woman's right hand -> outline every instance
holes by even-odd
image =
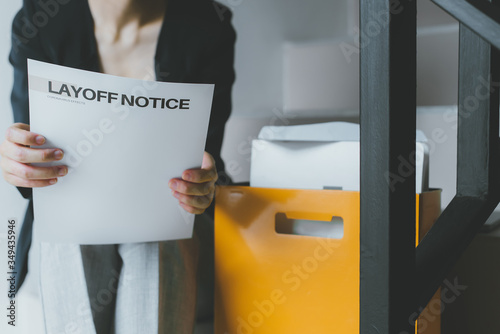
[[[65,175],[69,172],[67,166],[38,167],[30,165],[32,163],[37,163],[57,161],[62,159],[64,152],[60,149],[52,149],[30,148],[29,145],[38,146],[45,144],[45,138],[41,135],[30,132],[30,126],[22,123],[15,123],[7,129],[6,138],[0,145],[0,166],[5,180],[14,186],[30,188],[37,187],[44,187],[52,185],[57,182],[57,178]]]

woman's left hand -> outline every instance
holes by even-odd
[[[185,170],[182,175],[182,178],[174,178],[169,181],[169,185],[172,190],[173,195],[179,200],[179,203],[187,212],[195,214],[202,214],[210,205],[213,199],[215,190],[215,183],[218,177],[214,159],[209,153],[204,152],[203,160],[201,168]]]

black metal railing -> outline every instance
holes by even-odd
[[[413,315],[425,306],[441,284],[446,275],[497,205],[500,198],[499,176],[500,158],[499,144],[500,40],[500,10],[496,3],[483,0],[432,0],[460,22],[460,42],[457,159],[457,192],[454,198],[415,250],[415,174],[405,175],[403,182],[401,178],[391,179],[391,175],[398,175],[399,157],[410,157],[415,148],[416,102],[416,0],[360,0],[360,73],[361,97],[361,200],[360,333],[392,333],[399,334],[414,333]],[[491,84],[486,90],[477,88],[485,80]]]
[[[498,204],[500,199],[499,174],[500,170],[499,157],[499,115],[500,53],[483,34],[500,36],[500,24],[488,21],[485,13],[474,13],[475,16],[480,15],[489,28],[475,24],[475,30],[469,28],[465,22],[469,22],[469,18],[465,15],[464,19],[456,17],[460,22],[458,113],[457,168],[457,191],[455,197],[417,248],[416,253],[417,276],[419,281],[418,290],[418,303],[423,306],[428,302],[448,272]],[[455,7],[463,8],[459,1],[440,1],[434,1],[451,13]],[[482,87],[485,81],[489,83],[489,87]]]

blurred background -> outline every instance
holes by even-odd
[[[363,47],[358,44],[358,2],[353,0],[272,0],[222,0],[233,12],[233,23],[238,34],[235,63],[237,78],[233,92],[233,113],[227,125],[223,153],[228,172],[237,183],[249,181],[251,143],[263,125],[288,125],[340,120],[357,122],[359,114],[359,49]],[[446,206],[455,193],[457,73],[458,63],[458,23],[428,0],[418,0],[418,112],[417,127],[425,133],[429,141],[430,155],[430,187],[443,189],[442,206]],[[492,241],[486,249],[484,240],[472,245],[476,250],[457,266],[457,271],[470,287],[454,305],[448,305],[444,313],[445,327],[447,314],[453,314],[453,308],[467,310],[468,318],[462,318],[462,322],[480,322],[492,329],[494,319],[489,314],[499,307],[493,295],[474,287],[475,275],[463,274],[473,261],[478,267],[476,276],[486,269],[500,274],[500,267],[487,257],[494,252],[496,235],[478,236]],[[21,5],[21,0],[12,0],[3,3],[0,13],[0,135],[3,139],[6,128],[13,123],[9,98],[12,81],[12,72],[7,59],[10,46],[10,25],[13,17]],[[0,325],[0,333],[39,333],[42,323],[37,294],[36,261],[32,261],[31,272],[25,285],[18,295],[19,312],[18,327],[14,330],[5,327],[5,319]],[[16,218],[20,224],[24,216],[26,202],[15,189],[0,178],[0,242],[1,269],[6,267],[5,226],[8,218]],[[471,311],[472,305],[477,309],[477,298],[483,298],[478,311]],[[5,279],[0,279],[0,292],[5,290]],[[7,302],[3,291],[0,302]],[[449,331],[465,333],[469,331]]]

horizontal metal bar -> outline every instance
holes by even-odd
[[[498,5],[494,4],[489,1],[485,0],[467,0],[468,2],[479,10],[486,15],[500,24],[500,8]]]
[[[418,285],[417,302],[415,310],[418,314],[425,307],[441,284],[451,268],[458,259],[461,254],[470,243],[498,203],[498,198],[481,199],[470,197],[455,197],[441,215],[438,220],[419,245],[416,252],[417,279]]]
[[[500,49],[500,23],[483,12],[475,6],[465,0],[431,0],[436,4],[446,11],[455,18],[484,39],[493,45],[495,48]]]

